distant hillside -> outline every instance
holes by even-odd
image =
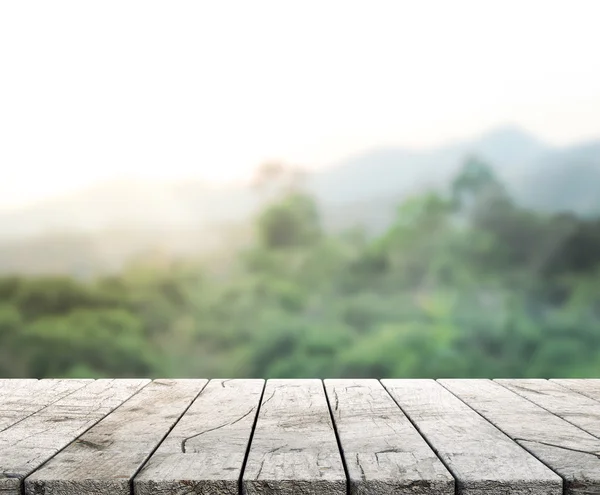
[[[594,142],[548,153],[536,159],[530,166],[527,175],[513,185],[514,194],[521,204],[538,210],[551,212],[570,211],[586,216],[600,214],[600,142]]]
[[[239,246],[251,235],[248,229],[238,225],[223,224],[217,229],[198,229],[164,228],[159,230],[149,229],[109,229],[86,233],[59,232],[21,240],[11,240],[0,243],[0,274],[69,274],[78,278],[88,278],[99,274],[114,273],[120,271],[128,260],[141,258],[157,260],[164,256],[171,259],[179,257],[185,258],[209,255],[215,252],[225,253],[232,245]]]
[[[101,270],[116,269],[128,258],[137,253],[157,248],[181,254],[206,250],[218,243],[222,225],[241,225],[260,208],[261,198],[250,188],[215,189],[193,180],[175,183],[129,180],[105,183],[69,196],[47,201],[15,211],[0,212],[0,273],[11,271],[22,272],[73,271],[87,273],[96,266]],[[554,148],[515,127],[505,127],[467,141],[433,149],[413,150],[397,147],[368,150],[308,176],[307,186],[319,200],[326,228],[339,229],[363,224],[373,233],[384,229],[392,220],[396,206],[407,196],[429,188],[444,188],[468,155],[475,154],[489,162],[519,203],[543,211],[573,211],[583,215],[600,213],[600,141],[564,148]]]
[[[311,186],[321,200],[326,203],[345,203],[399,194],[404,195],[426,187],[437,187],[447,183],[456,172],[467,155],[475,154],[491,163],[497,171],[500,177],[506,180],[518,179],[519,173],[547,153],[551,153],[552,149],[535,138],[515,128],[507,127],[486,134],[474,140],[430,150],[420,150],[412,151],[401,148],[374,149],[342,161],[333,167],[313,176],[311,180]]]
[[[168,229],[197,229],[220,223],[239,219],[255,206],[256,197],[249,189],[223,190],[209,188],[201,183],[191,181],[179,183],[122,180],[99,184],[71,195],[42,202],[16,211],[0,212],[0,239],[21,239],[59,232],[93,233],[109,229]]]

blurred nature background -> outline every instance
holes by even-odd
[[[600,4],[595,1],[312,2],[80,2],[76,1],[0,3],[0,377],[600,377]]]

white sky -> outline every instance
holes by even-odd
[[[0,3],[0,207],[13,207],[99,181],[121,177],[177,178],[197,177],[220,183],[243,179],[261,162],[270,158],[312,167],[323,166],[362,149],[381,144],[426,146],[466,137],[506,123],[516,123],[553,143],[564,144],[600,136],[600,1],[473,0],[347,1],[227,1],[175,0],[29,1],[7,0]]]

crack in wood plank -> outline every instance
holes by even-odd
[[[222,424],[218,426],[198,433],[188,437],[184,438],[181,443],[181,449],[183,453],[186,453],[186,443],[190,440],[212,431],[218,430],[224,427],[232,425],[242,420],[254,411],[256,407],[252,407],[250,410],[240,417],[233,421]]]

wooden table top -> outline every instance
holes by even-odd
[[[457,379],[355,379],[270,379],[178,379],[174,380],[120,379],[0,379],[0,495],[101,495],[284,494],[467,494],[600,494],[600,379],[513,380]]]

